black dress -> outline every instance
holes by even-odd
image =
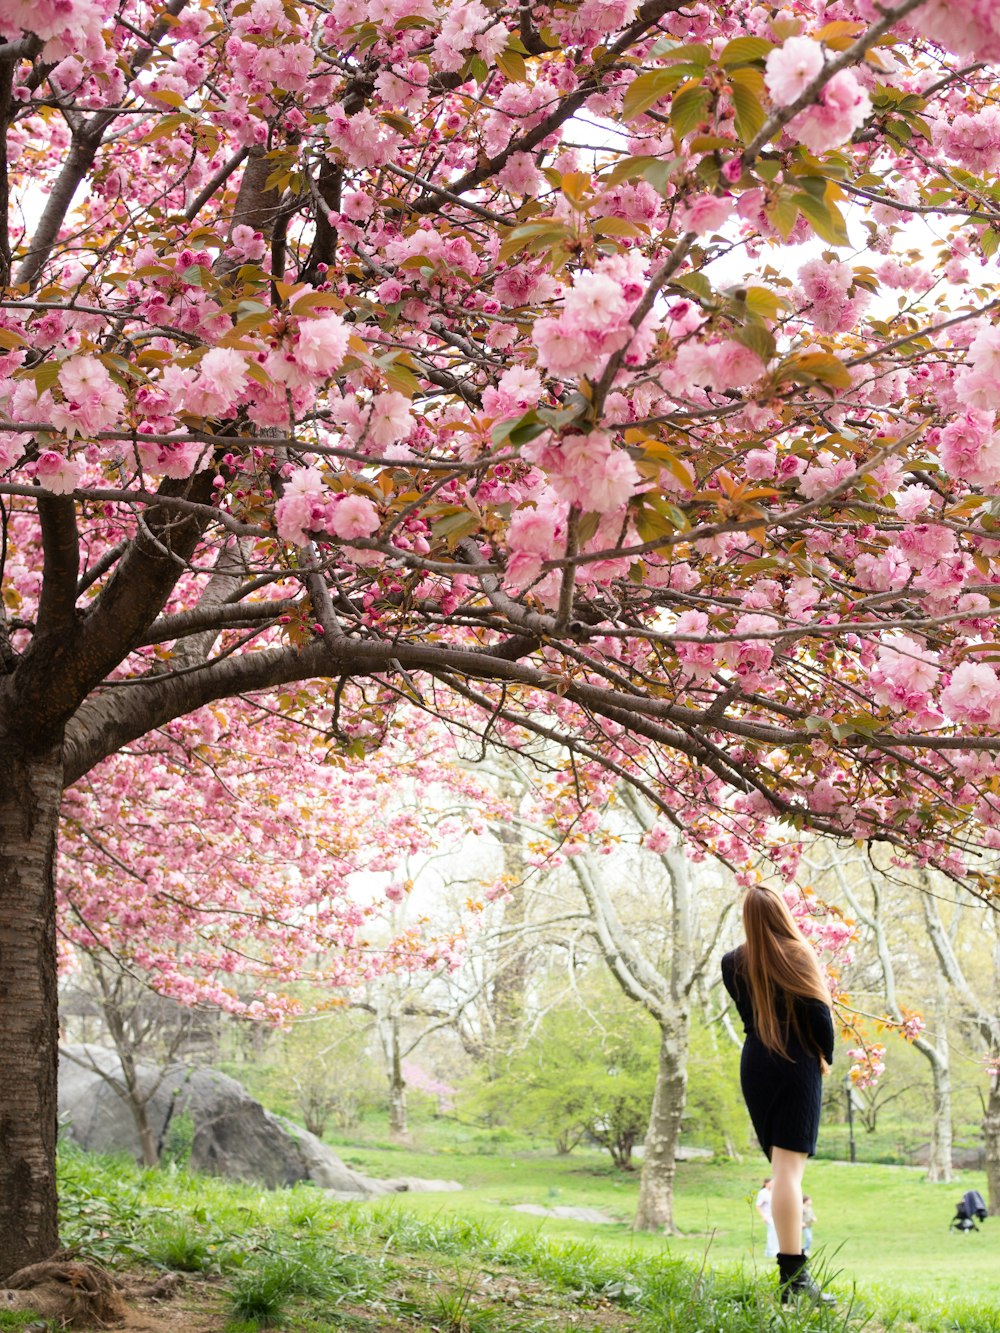
[[[822,1075],[817,1050],[821,1051],[828,1064],[833,1063],[834,1031],[830,1008],[820,1000],[792,997],[799,1028],[812,1039],[812,1045],[803,1043],[793,1029],[785,1031],[788,1059],[768,1049],[756,1034],[749,987],[742,970],[743,947],[726,954],[722,960],[722,975],[727,991],[733,997],[747,1034],[741,1057],[741,1087],[758,1140],[769,1161],[774,1147],[815,1155],[822,1100]],[[777,1005],[780,1020],[784,1011],[784,999],[779,995]]]

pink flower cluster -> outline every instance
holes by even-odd
[[[869,293],[862,288],[854,286],[855,274],[850,265],[842,262],[815,259],[802,266],[798,272],[798,281],[808,306],[808,314],[816,328],[824,332],[845,331],[854,328],[870,299]]]
[[[647,320],[639,330],[634,330],[630,322],[631,311],[644,292],[641,256],[636,253],[602,261],[593,271],[578,274],[565,295],[560,316],[536,319],[533,333],[539,364],[554,375],[574,379],[584,375],[594,377],[600,374],[609,356],[630,344],[630,360],[641,358],[649,348],[652,324]]]
[[[940,675],[938,654],[917,643],[913,638],[900,634],[888,637],[880,646],[878,660],[869,675],[869,682],[875,702],[897,713],[922,712],[926,707]]]
[[[31,32],[44,41],[44,58],[55,63],[73,54],[98,59],[104,54],[102,29],[116,5],[110,0],[5,0],[0,13],[0,32],[9,38],[15,38],[20,30]]]
[[[610,436],[600,431],[593,431],[588,434],[571,434],[556,442],[546,435],[522,448],[522,455],[539,466],[546,472],[551,489],[562,500],[589,512],[605,514],[619,510],[631,497],[640,479],[638,471],[627,453],[613,445]]]
[[[934,137],[935,146],[953,160],[978,173],[995,173],[1000,165],[1000,107],[989,105],[973,115],[962,113],[935,126]]]
[[[917,17],[920,32],[946,49],[975,60],[1000,61],[1000,10],[994,0],[929,0],[918,9]]]
[[[764,374],[764,363],[756,352],[731,338],[711,343],[695,341],[685,342],[679,349],[674,363],[661,372],[661,380],[665,389],[685,397],[697,390],[718,391],[745,388],[756,382]]]
[[[955,381],[955,392],[962,404],[987,411],[992,411],[1000,407],[1000,327],[988,325],[979,329],[969,347],[966,356],[966,365]]]
[[[825,85],[816,103],[802,111],[789,122],[786,130],[814,153],[822,153],[838,147],[850,139],[855,130],[861,127],[871,113],[871,100],[851,69],[844,69],[833,75]]]
[[[994,727],[1000,722],[1000,681],[994,668],[983,662],[964,661],[952,672],[948,685],[941,691],[940,700],[941,709],[947,718],[957,724]]]
[[[330,493],[318,468],[296,468],[285,483],[283,495],[275,507],[276,526],[281,539],[300,546],[306,546],[314,535],[332,535],[346,542],[370,537],[379,529],[380,521],[374,505],[366,496],[350,492]]]
[[[866,1088],[874,1085],[885,1072],[885,1046],[881,1043],[873,1043],[872,1045],[849,1049],[848,1054],[852,1061],[849,1073],[852,1084],[858,1088]]]
[[[768,54],[765,66],[765,83],[773,104],[778,107],[790,105],[798,99],[809,85],[820,73],[824,65],[823,51],[819,43],[807,37],[791,37]]]
[[[71,438],[77,435],[90,435],[117,424],[124,409],[125,401],[123,393],[114,383],[106,366],[93,355],[82,355],[67,360],[59,370],[58,381],[64,396],[63,403],[54,405],[50,412],[53,426]]]
[[[941,466],[951,477],[975,486],[993,489],[1000,485],[1000,434],[994,430],[994,413],[971,409],[956,418],[937,433],[936,438]]]

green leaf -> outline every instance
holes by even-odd
[[[747,289],[745,301],[747,308],[752,314],[765,319],[775,319],[781,311],[787,308],[787,303],[784,298],[767,288],[759,286],[752,286]]]
[[[598,219],[594,222],[591,229],[594,234],[600,236],[614,236],[628,238],[633,238],[640,234],[640,230],[637,225],[622,218],[611,216],[607,216]]]
[[[764,59],[774,47],[773,43],[763,38],[750,36],[737,38],[728,42],[719,56],[718,62],[724,69],[737,65],[751,63]]]
[[[834,245],[841,246],[849,244],[849,239],[844,218],[835,204],[819,199],[804,191],[798,191],[792,197],[792,201],[797,205],[799,210],[808,220],[814,231],[823,239]]]
[[[673,97],[670,112],[670,123],[675,132],[682,138],[698,125],[703,118],[711,97],[710,91],[700,86],[684,88]]]
[[[766,209],[766,215],[781,235],[783,239],[787,241],[798,218],[798,207],[793,197],[782,191]]]
[[[756,353],[766,365],[776,354],[776,344],[773,334],[762,324],[753,323],[733,331],[731,335],[734,340]]]
[[[518,424],[509,434],[509,440],[512,446],[519,447],[530,442],[544,432],[547,428],[543,421]]]
[[[682,83],[691,78],[700,78],[703,70],[691,65],[675,65],[655,70],[639,75],[629,86],[624,94],[622,113],[625,120],[630,120],[644,112]]]
[[[715,293],[707,277],[702,272],[694,272],[677,278],[674,285],[679,286],[691,292],[702,301],[709,302],[714,299]]]
[[[499,54],[496,59],[497,66],[508,80],[515,83],[527,83],[527,70],[526,63],[522,55],[508,47],[505,51]]]
[[[853,382],[849,370],[837,357],[825,352],[809,352],[799,354],[789,359],[784,366],[793,379],[803,383],[818,382],[831,387],[846,389],[851,387]]]
[[[453,546],[461,537],[469,535],[479,527],[479,521],[476,516],[468,510],[461,509],[432,521],[432,533],[434,537],[447,539],[449,546]]]
[[[760,100],[745,84],[734,80],[731,86],[731,94],[735,112],[735,128],[742,141],[747,144],[755,137],[765,123],[766,113]]]
[[[412,371],[398,362],[390,364],[383,369],[384,378],[390,389],[398,392],[411,399],[420,389],[419,381]]]
[[[32,368],[29,373],[35,384],[36,392],[39,397],[46,391],[52,388],[57,382],[60,369],[60,361],[53,360],[44,362],[37,366]]]
[[[494,445],[499,446],[509,440],[515,431],[536,425],[540,427],[538,434],[546,427],[541,423],[537,413],[532,409],[517,418],[512,418],[499,421],[493,426],[491,434]],[[529,435],[529,439],[534,437]]]

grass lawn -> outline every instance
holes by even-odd
[[[637,1176],[615,1171],[606,1155],[582,1149],[562,1158],[546,1152],[470,1151],[471,1144],[429,1152],[383,1144],[363,1145],[340,1142],[336,1148],[349,1163],[375,1176],[411,1175],[453,1178],[464,1185],[462,1193],[405,1195],[404,1209],[423,1217],[462,1217],[563,1241],[598,1242],[603,1250],[638,1256],[667,1253],[715,1267],[771,1270],[772,1262],[763,1258],[763,1230],[751,1205],[767,1165],[761,1157],[735,1162],[685,1162],[678,1169],[675,1218],[682,1235],[671,1238],[631,1233],[629,1225],[637,1193]],[[1000,1333],[1000,1218],[988,1220],[978,1233],[960,1234],[947,1229],[959,1196],[970,1187],[986,1193],[984,1176],[968,1172],[949,1185],[929,1185],[920,1169],[899,1166],[855,1165],[820,1160],[809,1164],[806,1183],[818,1217],[814,1241],[828,1267],[840,1273],[836,1289],[845,1294],[854,1282],[865,1299],[925,1328],[955,1328],[954,1316],[972,1306],[977,1321],[963,1326]],[[617,1220],[612,1226],[533,1217],[512,1210],[515,1203],[596,1207]]]

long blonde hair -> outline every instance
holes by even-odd
[[[802,1030],[794,1004],[784,1005],[787,1028],[779,1016],[776,1002],[778,995],[819,1000],[832,1009],[830,994],[814,951],[796,923],[783,898],[777,892],[753,885],[744,895],[742,917],[746,942],[744,948],[744,971],[749,990],[757,1034],[766,1047],[788,1059],[787,1032],[789,1027],[804,1044],[816,1049],[811,1033]]]

